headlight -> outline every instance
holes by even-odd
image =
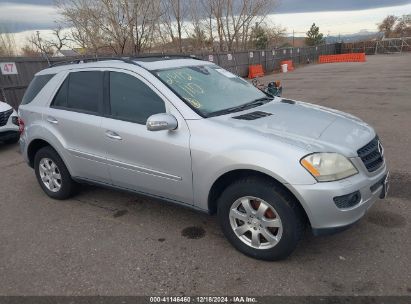
[[[343,156],[337,153],[315,153],[305,156],[300,162],[305,169],[312,174],[315,179],[320,182],[331,181],[339,180],[356,174],[358,173],[357,169],[354,167],[350,160]]]

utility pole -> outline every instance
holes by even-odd
[[[292,45],[294,48],[295,44],[295,42],[294,44],[295,40],[295,32],[293,28],[293,32]]]
[[[49,66],[50,66],[50,62],[47,54],[42,45],[40,34],[40,33],[37,29],[36,33],[38,44],[38,48],[43,56],[47,61]]]

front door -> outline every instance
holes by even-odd
[[[105,133],[105,147],[109,173],[114,185],[144,193],[158,196],[189,204],[193,204],[191,160],[189,145],[189,132],[186,122],[180,114],[168,101],[163,99],[156,89],[143,78],[132,72],[124,71],[107,71],[105,79],[108,88],[107,117],[102,119],[102,127]],[[146,127],[147,118],[152,115],[166,112],[174,115],[178,121],[178,129],[171,131],[148,131]]]

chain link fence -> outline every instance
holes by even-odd
[[[401,38],[387,38],[380,40],[375,40],[347,43],[342,44],[342,53],[357,53],[362,52],[367,55],[378,54],[387,54],[407,52],[411,51],[411,37],[403,37]]]
[[[307,63],[316,63],[319,55],[335,54],[336,51],[335,44],[327,44],[314,47],[292,48],[282,48],[270,50],[254,50],[229,53],[231,52],[208,54],[210,53],[195,53],[194,55],[204,60],[211,61],[224,68],[242,77],[246,77],[248,74],[248,68],[250,65],[261,64],[266,73],[270,73],[280,71],[280,62],[286,60],[292,60],[295,67]]]

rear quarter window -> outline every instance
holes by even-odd
[[[28,87],[23,97],[21,104],[26,104],[30,103],[50,80],[52,78],[56,75],[54,74],[46,74],[48,75],[43,75],[35,76]]]

